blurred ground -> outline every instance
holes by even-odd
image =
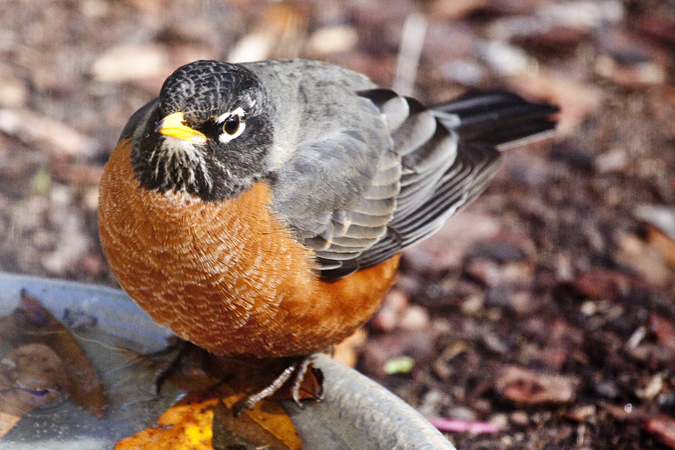
[[[368,339],[356,340],[358,367],[396,392],[446,431],[458,449],[616,449],[675,448],[675,88],[673,74],[675,50],[675,3],[665,1],[431,0],[425,1],[349,0],[284,2],[123,0],[4,0],[0,26],[0,270],[116,285],[99,248],[96,223],[97,185],[103,165],[129,115],[157,94],[163,79],[182,63],[205,58],[233,60],[295,57],[322,59],[368,74],[378,83],[410,92],[425,102],[440,102],[471,88],[506,87],[534,99],[548,100],[561,105],[560,134],[555,140],[510,152],[489,190],[436,236],[405,255],[401,278],[368,328]],[[403,40],[407,49],[397,78],[397,58]],[[416,71],[416,51],[422,51]]]

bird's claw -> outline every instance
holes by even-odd
[[[251,410],[260,401],[275,394],[292,378],[293,382],[291,386],[291,395],[293,400],[298,407],[303,408],[300,397],[300,392],[305,373],[311,363],[311,356],[305,356],[290,363],[273,382],[263,389],[247,397],[238,405],[234,408],[233,412],[235,416],[239,416],[244,409]]]

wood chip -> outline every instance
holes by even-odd
[[[578,381],[572,377],[557,375],[541,374],[515,366],[508,366],[497,379],[495,386],[499,393],[505,398],[518,404],[532,405],[543,404],[559,404],[568,403],[574,400],[576,388]]]
[[[27,145],[40,147],[55,157],[93,157],[102,146],[98,141],[82,133],[63,123],[27,109],[0,109],[0,130],[19,139]]]
[[[665,414],[659,414],[659,415],[648,420],[645,424],[645,429],[656,437],[660,441],[668,447],[675,449],[675,418],[672,417]]]
[[[118,83],[150,78],[162,78],[168,76],[171,71],[167,49],[163,46],[155,44],[134,45],[130,44],[123,44],[111,48],[99,56],[94,62],[91,68],[91,72],[95,80],[102,82],[111,82]]]

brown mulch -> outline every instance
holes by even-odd
[[[382,85],[392,86],[405,20],[416,10],[428,18],[418,71],[412,93],[426,102],[440,102],[468,89],[500,87],[561,105],[560,133],[550,140],[507,152],[503,166],[485,195],[433,237],[404,255],[400,280],[368,327],[368,338],[357,345],[359,369],[384,384],[431,419],[452,419],[452,423],[490,423],[447,434],[458,449],[675,449],[675,82],[675,7],[672,2],[601,0],[574,1],[446,0],[291,1],[287,2],[120,0],[6,0],[0,22],[0,270],[116,285],[100,250],[96,226],[97,185],[105,160],[130,114],[156,94],[164,78],[178,66],[191,60],[293,57],[324,59],[367,74]],[[410,38],[425,27],[410,21]]]

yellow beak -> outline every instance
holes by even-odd
[[[167,116],[159,122],[154,132],[158,132],[166,136],[170,136],[196,144],[203,144],[206,140],[206,136],[199,131],[189,127],[184,124],[184,117],[182,112],[177,112]]]

